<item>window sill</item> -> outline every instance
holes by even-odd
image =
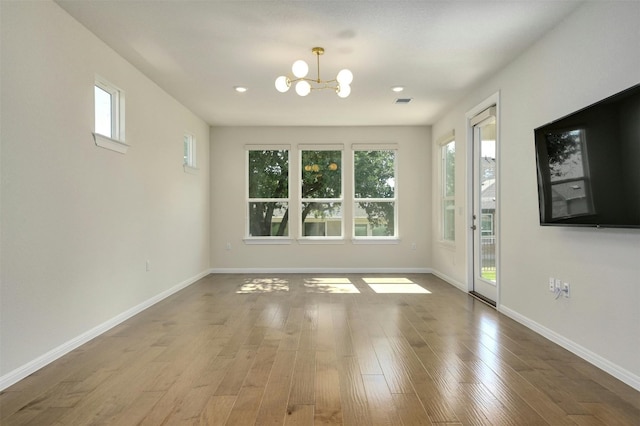
[[[187,164],[183,164],[183,166],[184,172],[190,174],[194,175],[198,175],[199,173],[199,169],[188,165]]]
[[[400,244],[401,240],[397,238],[352,238],[352,244],[372,244],[376,245],[377,244]]]
[[[115,139],[96,133],[92,133],[93,135],[96,146],[111,150],[125,155],[130,145],[122,141]]]
[[[292,243],[292,239],[288,238],[267,237],[261,238],[253,238],[249,237],[243,239],[244,243],[248,245],[286,245]]]
[[[455,251],[456,247],[456,246],[455,242],[452,241],[440,240],[436,242],[438,243],[437,244],[442,247],[450,250]]]
[[[323,244],[336,245],[341,245],[345,243],[345,240],[341,238],[299,238],[297,240],[298,244],[305,245]]]

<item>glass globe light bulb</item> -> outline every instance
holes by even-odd
[[[349,85],[352,83],[353,79],[353,75],[351,71],[347,69],[342,69],[338,74],[336,78],[339,84],[344,85]]]
[[[286,92],[290,89],[291,81],[285,76],[279,76],[275,81],[275,86],[278,91],[282,93]]]
[[[293,65],[292,67],[292,71],[295,77],[300,78],[304,78],[308,73],[309,69],[308,65],[305,61],[301,60],[297,60]]]
[[[295,88],[296,92],[299,96],[306,96],[310,93],[311,89],[311,85],[306,81],[302,80],[297,83]]]
[[[337,94],[340,98],[346,98],[350,95],[351,91],[351,89],[350,85],[346,84],[340,84],[336,90]]]

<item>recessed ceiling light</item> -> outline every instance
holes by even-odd
[[[404,88],[403,86],[395,86],[391,88],[392,91],[397,92],[401,92],[405,89]]]
[[[241,86],[234,86],[234,90],[237,92],[241,93],[245,93],[248,89],[247,87]]]

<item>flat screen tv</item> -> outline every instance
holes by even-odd
[[[640,228],[640,84],[630,88],[534,130],[537,167],[540,225],[598,227]]]

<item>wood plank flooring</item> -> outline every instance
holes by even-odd
[[[640,393],[563,349],[430,274],[386,275],[211,275],[141,313],[0,393],[0,424],[5,425],[325,425],[640,425]],[[408,280],[431,293],[393,293],[394,289],[412,291]],[[368,277],[378,278],[374,287],[366,283]]]

